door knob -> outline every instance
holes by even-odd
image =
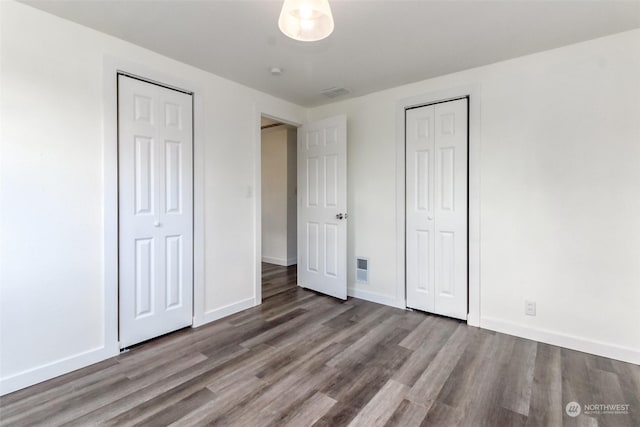
[[[336,219],[342,220],[344,217],[345,216],[341,213],[337,213],[339,214],[336,214]]]
[[[160,227],[161,225],[162,224],[158,221],[156,221],[153,223],[154,227]]]
[[[428,218],[428,220],[433,220],[433,216],[429,215]]]

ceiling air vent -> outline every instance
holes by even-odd
[[[332,88],[325,89],[321,91],[321,93],[329,98],[334,98],[345,95],[349,94],[351,92],[347,89],[343,88],[331,87]]]

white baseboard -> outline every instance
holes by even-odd
[[[0,396],[19,390],[62,375],[107,359],[115,356],[119,354],[118,344],[116,343],[112,346],[106,346],[90,350],[64,358],[33,368],[0,379]]]
[[[519,324],[514,323],[493,318],[482,317],[480,324],[481,328],[516,336],[579,351],[622,361],[635,364],[640,364],[640,350],[630,348],[608,343],[592,340],[542,329],[533,328]]]
[[[266,256],[262,256],[262,262],[288,267],[297,263],[297,258],[288,258],[290,259],[272,257]]]
[[[347,290],[347,295],[352,297],[365,300],[376,303],[390,306],[398,308],[405,309],[406,307],[404,300],[397,300],[388,296],[372,292],[365,291],[350,287]]]
[[[205,312],[201,317],[197,316],[194,318],[193,327],[197,327],[228,316],[249,308],[255,306],[255,298],[252,297],[247,299]]]

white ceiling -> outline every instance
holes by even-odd
[[[344,87],[352,91],[348,96],[358,96],[395,86],[631,29],[640,27],[640,0],[621,1],[611,0],[579,1],[536,0],[470,1],[384,1],[330,0],[335,22],[335,31],[328,39],[312,43],[293,41],[281,34],[276,24],[282,1],[199,1],[177,0],[148,1],[60,0],[23,0],[27,4],[139,45],[224,77],[304,106],[312,106],[332,102],[320,92],[330,87]],[[283,68],[283,74],[277,78],[268,72],[273,65]]]

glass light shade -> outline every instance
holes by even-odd
[[[330,35],[334,28],[334,22],[328,0],[285,0],[280,15],[278,24],[281,31],[290,38],[301,41],[315,41],[323,39]]]

